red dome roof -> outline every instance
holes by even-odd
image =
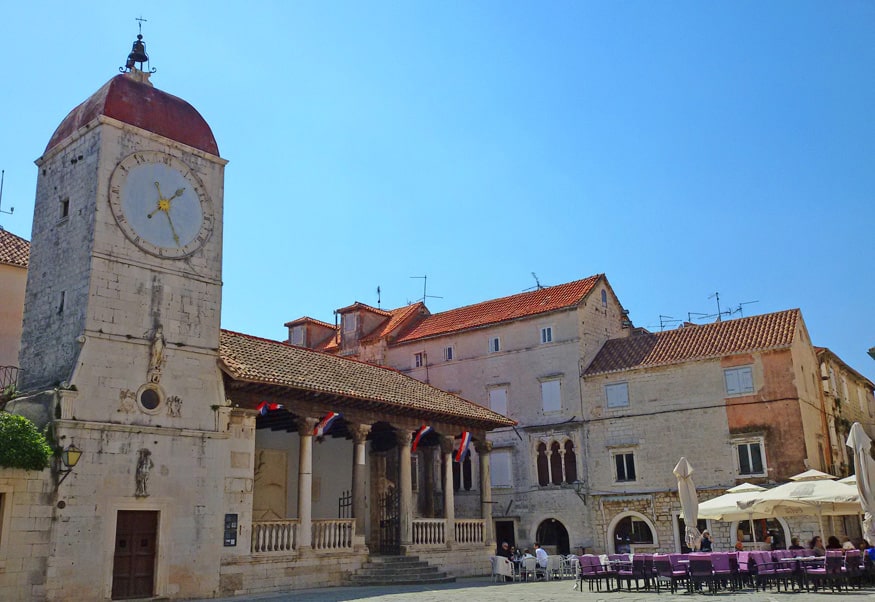
[[[111,79],[88,99],[71,111],[54,132],[46,148],[46,152],[101,114],[215,155],[219,156],[217,144],[210,128],[204,119],[190,104],[175,96],[168,94],[145,83],[141,83],[123,73]]]

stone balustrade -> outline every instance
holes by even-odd
[[[455,519],[455,541],[460,544],[469,544],[467,543],[481,544],[485,543],[484,539],[485,521],[482,519]]]
[[[252,536],[251,553],[286,553],[297,549],[299,519],[285,519],[287,520],[263,521],[254,521],[252,525]]]
[[[435,519],[421,518],[417,518],[412,520],[412,539],[414,545],[444,545],[446,542],[446,523],[445,519],[439,518]]]
[[[355,532],[355,519],[332,519],[322,520],[312,520],[312,545],[313,549],[325,550],[338,549],[349,549],[353,547],[353,543]]]

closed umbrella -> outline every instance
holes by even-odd
[[[678,490],[685,526],[685,539],[688,547],[692,549],[699,549],[701,542],[701,533],[697,530],[698,512],[698,501],[696,489],[691,476],[694,471],[685,457],[681,457],[673,472],[678,481]]]
[[[863,528],[863,536],[866,540],[871,542],[875,541],[875,460],[872,455],[872,440],[866,433],[859,422],[855,422],[851,427],[846,444],[853,449],[857,492],[859,496],[859,502],[864,513]]]

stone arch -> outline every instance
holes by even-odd
[[[543,547],[554,549],[556,554],[566,555],[570,553],[570,548],[569,537],[567,529],[562,522],[558,519],[552,517],[542,520],[537,526],[535,540]]]
[[[778,522],[781,528],[782,533],[781,534],[783,547],[787,547],[790,542],[790,530],[786,521],[783,517],[773,517],[767,520],[774,520]],[[742,521],[735,521],[731,523],[729,532],[731,541],[729,545],[734,545],[736,540],[737,533],[741,525],[750,521],[745,520]],[[762,538],[758,536],[756,541],[763,542]],[[764,519],[755,519],[754,522],[757,523]]]
[[[653,521],[645,515],[635,511],[631,511],[627,510],[614,516],[610,522],[606,531],[607,536],[606,547],[609,553],[617,553],[616,546],[616,529],[624,519],[631,518],[645,523],[650,530],[653,541],[651,545],[655,548],[659,547],[658,533]]]

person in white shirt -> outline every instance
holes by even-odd
[[[535,550],[535,554],[538,561],[539,566],[546,569],[548,559],[548,555],[538,542],[534,543]]]

